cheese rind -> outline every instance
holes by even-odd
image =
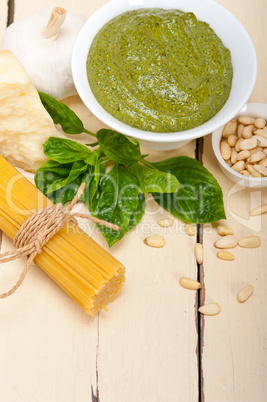
[[[38,93],[32,83],[31,79],[22,65],[10,50],[0,51],[0,153],[5,157],[14,165],[28,171],[35,172],[48,158],[44,155],[42,144],[51,136],[57,136],[57,131],[51,118],[43,106],[39,97]]]

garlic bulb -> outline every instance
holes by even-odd
[[[2,49],[10,49],[23,65],[28,73],[36,89],[49,94],[59,100],[77,93],[72,77],[71,66],[71,57],[74,44],[77,36],[79,32],[86,20],[86,17],[59,7],[51,8],[51,7],[42,10],[21,20],[14,22],[6,29],[2,43]]]

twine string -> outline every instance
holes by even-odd
[[[41,209],[29,217],[20,228],[13,239],[13,243],[16,249],[13,251],[8,251],[0,254],[0,263],[9,262],[21,257],[26,257],[27,261],[23,271],[15,285],[7,292],[0,294],[0,299],[6,298],[14,293],[21,285],[26,276],[31,264],[33,264],[36,256],[42,252],[42,249],[46,244],[68,221],[72,221],[76,222],[76,217],[78,217],[94,221],[94,222],[105,226],[114,230],[120,230],[120,227],[111,223],[94,217],[88,214],[74,213],[70,213],[80,198],[84,191],[86,184],[82,183],[71,203],[65,208],[61,203]]]

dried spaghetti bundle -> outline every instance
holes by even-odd
[[[71,297],[88,313],[93,316],[98,312],[101,307],[105,309],[105,305],[116,296],[121,289],[125,280],[125,269],[123,265],[79,228],[75,222],[68,222],[42,247],[42,252],[35,257],[35,262]],[[53,204],[32,184],[22,175],[4,158],[0,155],[0,229],[12,240],[24,222],[34,213]]]

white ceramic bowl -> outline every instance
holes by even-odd
[[[220,150],[220,143],[222,136],[223,126],[213,132],[212,137],[212,144],[213,150],[218,161],[221,169],[226,176],[232,181],[241,185],[248,188],[261,188],[267,186],[267,177],[263,178],[248,177],[236,172],[230,167],[226,163],[222,157]],[[242,115],[254,117],[261,117],[267,120],[267,105],[260,103],[247,103],[235,117]]]
[[[74,82],[81,99],[91,112],[103,122],[113,129],[140,140],[147,148],[163,150],[174,149],[183,145],[192,140],[212,132],[223,125],[239,112],[248,99],[254,87],[257,71],[257,60],[255,50],[250,37],[241,23],[227,10],[217,3],[209,0],[111,0],[92,15],[84,25],[78,36],[74,47],[72,59],[72,70]],[[151,8],[178,9],[188,12],[193,12],[199,20],[206,21],[222,40],[225,46],[229,48],[231,52],[233,69],[233,76],[232,87],[229,98],[223,108],[209,121],[193,129],[174,133],[156,133],[140,130],[129,126],[119,121],[104,110],[96,100],[90,89],[86,71],[86,60],[90,46],[97,32],[110,20],[121,13],[139,8]]]

